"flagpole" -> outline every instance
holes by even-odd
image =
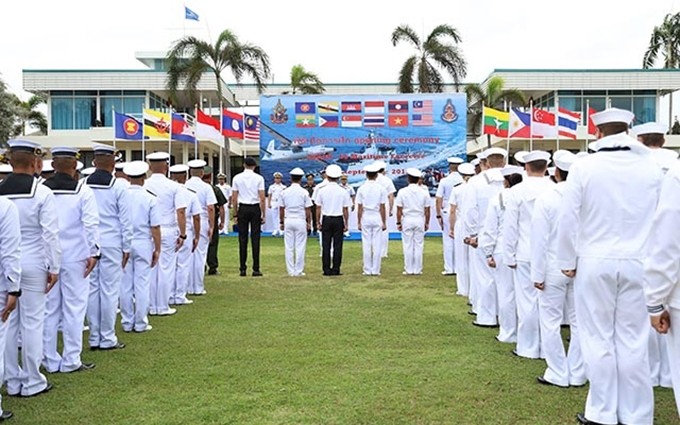
[[[509,156],[510,148],[510,118],[509,116],[508,124],[508,128],[506,144],[506,150]],[[509,102],[509,107],[507,110],[511,115],[512,113],[512,101]]]
[[[224,173],[226,168],[225,167],[226,158],[229,154],[229,149],[228,145],[229,141],[229,138],[225,137],[223,133],[223,106],[222,99],[220,99],[219,106],[220,128],[220,133],[223,138],[223,143],[224,151],[221,150],[220,161],[220,172]]]
[[[533,101],[531,101],[530,104],[530,134],[529,139],[530,143],[529,146],[529,150],[532,151],[533,149]]]
[[[586,152],[588,151],[587,147],[590,136],[589,129],[589,122],[590,116],[589,118],[590,112],[589,99],[586,99],[586,109],[585,118],[586,136],[584,140],[584,151]]]
[[[113,144],[114,150],[116,147],[116,122],[115,105],[112,105],[112,109],[113,129]]]
[[[485,110],[484,101],[481,102],[482,110],[482,118],[481,122],[482,126],[482,137],[485,133],[484,134],[485,120]],[[481,153],[482,149],[480,149],[479,153]],[[486,136],[489,137],[491,136]]]
[[[195,140],[194,142],[195,146],[195,158],[193,159],[198,159],[198,136],[196,131],[194,132]],[[195,123],[197,122],[198,112],[198,104],[195,104]]]
[[[242,105],[241,108],[241,114],[243,118],[243,129],[242,127],[243,135],[243,150],[242,148],[243,159],[245,159],[247,155],[246,154],[246,144],[247,142],[245,132],[246,119],[245,118],[245,109]]]
[[[556,107],[555,114],[556,118],[555,122],[556,128],[556,150],[560,150],[560,144],[559,123],[559,98],[557,95],[555,98],[555,109]]]
[[[143,101],[142,103],[142,138],[141,143],[142,157],[142,161],[146,160],[145,159],[145,144],[144,125],[144,113],[145,105]]]
[[[172,156],[171,152],[172,132],[172,120],[173,108],[169,108],[170,122],[169,134],[168,145],[168,153],[170,157]],[[171,157],[169,162],[171,163]]]

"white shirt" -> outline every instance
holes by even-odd
[[[248,204],[250,205],[259,204],[260,200],[259,191],[264,191],[265,186],[263,177],[252,170],[246,168],[244,171],[233,177],[232,184],[232,191],[238,193],[237,202],[240,204]]]
[[[157,196],[157,204],[161,218],[161,227],[175,227],[178,225],[177,220],[177,210],[187,207],[187,201],[181,189],[181,185],[169,179],[161,173],[154,173],[144,182],[144,188],[148,190]],[[189,217],[190,215],[187,211],[186,216]]]
[[[461,218],[463,222],[463,236],[468,236],[477,235],[481,232],[484,218],[488,207],[488,203],[491,198],[495,196],[504,188],[503,184],[504,180],[499,168],[494,168],[483,171],[469,180],[466,189],[463,193],[462,208],[463,206],[463,214]]]
[[[306,220],[306,208],[310,208],[312,206],[312,202],[307,190],[303,189],[298,183],[292,183],[289,187],[281,192],[280,208],[284,208],[285,218],[288,219],[297,219]]]
[[[341,187],[346,190],[349,193],[350,197],[354,197],[356,194],[356,192],[354,188],[350,185],[346,183],[344,184],[340,184],[340,188]]]
[[[468,187],[467,182],[459,185],[452,188],[450,196],[448,199],[449,209],[452,205],[456,207],[456,226],[462,226],[461,219],[463,212],[462,204],[464,196],[464,192],[466,191]]]
[[[329,182],[328,184],[317,190],[316,203],[321,209],[321,216],[343,216],[343,212],[344,208],[348,208],[352,206],[350,197],[347,191],[341,187],[335,182]]]
[[[0,289],[6,291],[14,292],[20,290],[21,264],[21,241],[20,220],[18,210],[14,203],[4,197],[0,197]]]
[[[504,214],[508,199],[510,195],[510,189],[506,188],[501,191],[497,196],[492,197],[489,201],[481,232],[479,235],[479,246],[482,250],[485,256],[493,255],[498,256],[502,253],[503,245],[503,238],[501,230],[503,224]]]
[[[127,190],[125,185],[111,175],[112,182],[108,184],[99,180],[99,176],[106,176],[105,172],[101,170],[97,170],[86,179],[86,183],[93,191],[98,209],[99,217],[99,228],[101,247],[121,248],[125,252],[129,252],[132,234],[131,225],[129,219],[129,202],[127,198]]]
[[[566,182],[560,182],[554,186],[554,188],[543,193],[536,201],[532,217],[530,238],[531,242],[531,255],[530,259],[531,267],[531,282],[545,282],[547,274],[561,276],[561,271],[557,263],[557,243],[558,215],[560,210],[563,197],[563,192]]]
[[[217,200],[215,196],[215,192],[212,187],[212,186],[206,183],[198,176],[193,176],[184,184],[187,188],[192,190],[196,193],[201,210],[200,214],[203,225],[208,226],[209,223],[208,206],[217,204]]]
[[[460,174],[456,172],[453,172],[446,177],[440,180],[435,196],[435,197],[443,200],[442,207],[442,212],[448,212],[448,206],[447,201],[450,199],[452,191],[454,187],[463,183],[463,180]]]
[[[57,209],[59,228],[59,235],[62,252],[62,263],[76,262],[100,255],[99,214],[94,194],[92,189],[80,181],[74,191],[68,191],[55,190],[54,193]]]
[[[222,185],[218,184],[217,186],[222,192],[226,199],[230,202],[232,194],[232,188],[228,183],[227,185],[226,183]]]
[[[420,188],[418,184],[410,184],[398,191],[395,202],[396,206],[402,208],[402,218],[424,218],[425,214],[425,209],[430,206],[430,200],[429,195]]]
[[[325,187],[329,184],[329,180],[324,179],[324,180],[314,187],[313,190],[311,198],[314,203],[317,204],[317,197],[319,190]]]
[[[392,180],[392,179],[381,173],[378,173],[376,180],[386,191],[388,195],[396,193],[396,189]]]
[[[152,227],[160,226],[161,218],[157,204],[157,196],[139,185],[130,185],[128,190],[130,205],[130,216],[133,229],[133,239],[140,240],[152,240],[151,231]]]
[[[269,186],[268,191],[268,195],[270,198],[270,202],[271,208],[278,208],[280,204],[280,200],[281,194],[287,187],[281,183],[276,183]]]
[[[384,187],[382,186],[374,180],[367,180],[358,189],[356,197],[356,203],[363,206],[363,214],[379,214],[381,205],[387,205],[387,193]]]
[[[184,185],[180,185],[180,190],[185,198],[187,206],[186,209],[186,228],[187,234],[194,232],[193,217],[197,215],[200,217],[202,210],[199,199],[198,194],[194,191]]]

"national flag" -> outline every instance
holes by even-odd
[[[316,116],[312,114],[297,114],[296,117],[296,127],[316,127]]]
[[[383,114],[373,114],[371,115],[364,115],[363,121],[363,125],[366,127],[383,127],[385,124],[385,115]],[[384,106],[383,109],[384,111]]]
[[[531,129],[532,137],[539,138],[557,138],[557,133],[555,116],[553,113],[533,107]]]
[[[597,128],[592,119],[592,115],[596,113],[597,111],[593,108],[589,106],[588,109],[588,134],[591,135],[597,135]]]
[[[185,19],[190,20],[199,21],[199,16],[198,14],[187,7],[185,5]]]
[[[314,114],[316,111],[316,106],[314,102],[296,102],[295,105],[295,110],[296,114]]]
[[[196,135],[198,139],[206,139],[222,143],[224,139],[221,132],[220,125],[220,121],[204,113],[201,109],[197,109],[196,126]]]
[[[222,134],[226,137],[237,139],[244,139],[243,130],[243,116],[240,114],[223,108],[222,115]]]
[[[244,132],[245,140],[259,141],[260,137],[260,124],[258,116],[252,115],[244,114]]]
[[[170,114],[150,109],[144,109],[143,114],[143,133],[145,138],[158,139],[158,138],[165,139],[170,139],[171,125],[171,118]]]
[[[339,117],[336,115],[319,115],[319,119],[318,123],[319,127],[336,127],[336,129],[339,125]]]
[[[412,102],[412,112],[422,114],[432,114],[433,110],[433,105],[432,100],[416,100]]]
[[[133,140],[143,140],[142,124],[138,120],[128,115],[122,114],[114,111],[114,119],[115,137],[116,139]]]
[[[388,110],[390,114],[395,113],[408,113],[408,101],[388,101]]]
[[[433,124],[433,115],[431,114],[413,114],[412,117],[411,125],[416,126],[432,126]]]
[[[498,137],[508,137],[509,113],[486,107],[483,107],[483,134],[487,134],[494,135]]]
[[[331,102],[321,102],[317,104],[319,113],[321,114],[338,113],[339,111],[339,105],[337,101],[333,101]]]
[[[527,139],[531,137],[531,116],[529,113],[523,112],[516,108],[512,108],[509,114],[509,138],[522,138]]]
[[[408,126],[409,121],[408,120],[408,115],[390,115],[388,116],[389,126],[392,127],[404,127]]]
[[[187,142],[195,143],[196,140],[195,131],[193,127],[193,123],[187,115],[186,118],[183,114],[172,113],[172,139]]]
[[[362,117],[358,115],[342,115],[341,120],[341,127],[361,127],[362,125]]]
[[[383,101],[365,101],[364,104],[364,113],[367,114],[384,114],[385,106],[385,102]]]
[[[581,114],[576,112],[571,111],[561,107],[558,107],[558,136],[565,137],[571,139],[577,139],[577,131],[578,125],[581,121]]]
[[[349,101],[347,102],[342,102],[341,105],[341,109],[343,113],[361,113],[362,111],[362,105],[360,101]]]

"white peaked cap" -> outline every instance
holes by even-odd
[[[340,178],[342,174],[342,170],[338,165],[334,164],[331,164],[326,167],[325,172],[326,170],[326,175],[330,178]]]
[[[175,165],[174,165],[169,168],[169,172],[173,174],[185,173],[189,171],[189,166],[184,164],[177,164]]]
[[[567,171],[568,172],[572,164],[577,160],[577,156],[572,153],[568,152],[562,155],[561,155],[554,159],[555,165],[558,168],[563,171]]]
[[[550,155],[548,152],[540,150],[534,150],[524,155],[524,162],[527,163],[537,161],[544,161],[549,162],[550,160]]]
[[[508,176],[514,174],[520,174],[524,171],[522,167],[520,167],[513,165],[507,165],[500,170],[502,176]]]
[[[66,146],[57,146],[50,149],[51,154],[53,158],[58,157],[76,157],[79,151],[77,148]]]
[[[665,124],[654,122],[650,122],[635,126],[631,129],[632,133],[638,136],[642,135],[651,134],[666,134],[668,131],[668,126]]]
[[[139,177],[146,174],[149,169],[149,165],[143,161],[133,161],[129,163],[125,163],[123,170],[124,173],[130,177],[134,178],[135,177]]]
[[[485,152],[485,157],[487,157],[493,155],[502,155],[504,158],[507,157],[508,153],[505,149],[496,147],[492,147],[494,148],[487,149]]]
[[[558,157],[566,153],[570,153],[570,151],[569,151],[561,149],[556,151],[552,154],[552,157],[553,161],[557,160]]]
[[[47,173],[55,171],[52,165],[52,160],[50,159],[45,159],[41,161],[43,161],[43,164],[42,173]]]
[[[387,167],[387,165],[384,161],[380,160],[374,162],[378,168],[378,171]]]
[[[378,163],[376,162],[372,162],[374,163],[367,164],[367,165],[363,167],[363,171],[367,172],[368,173],[375,173],[379,172],[380,168]]]
[[[19,149],[23,148],[26,150],[33,150],[39,148],[41,148],[41,145],[35,142],[26,140],[16,139],[12,139],[7,142],[8,146],[12,149]]]
[[[103,154],[114,155],[116,151],[116,148],[112,146],[108,145],[100,144],[96,144],[93,146],[93,150],[95,154]]]
[[[304,176],[305,173],[304,172],[301,168],[297,167],[291,170],[289,174],[292,176]]]
[[[13,169],[13,167],[9,164],[0,164],[0,172],[1,174],[5,174],[12,173]]]
[[[593,151],[597,152],[598,148],[598,141],[593,141],[588,144],[588,149]]]
[[[76,169],[77,171],[81,171],[84,167],[84,164],[80,161],[78,160],[76,163]]]
[[[406,170],[406,173],[410,176],[420,178],[422,177],[422,173],[419,169],[411,167]]]
[[[94,173],[96,169],[95,167],[90,167],[82,169],[81,174],[84,176],[88,176]]]
[[[474,167],[478,166],[480,163],[480,159],[478,158],[476,158],[471,161],[471,165]]]
[[[597,126],[609,123],[623,123],[627,125],[631,123],[634,118],[634,114],[629,111],[617,108],[608,108],[603,111],[592,114],[591,116],[593,123]]]
[[[477,154],[477,158],[481,160],[483,160],[487,158],[488,154],[488,149],[483,151],[482,151]]]
[[[450,164],[460,164],[464,162],[463,159],[453,156],[455,157],[451,157],[447,158],[447,162]]]
[[[515,153],[513,157],[517,162],[525,163],[524,156],[529,152],[525,151],[519,151]]]
[[[475,173],[475,169],[474,171],[475,166],[471,163],[462,163],[458,168],[458,173],[462,175],[474,175]]]
[[[196,169],[203,169],[207,164],[207,162],[203,160],[199,159],[190,160],[187,164],[189,168]]]
[[[128,163],[126,162],[119,162],[115,164],[115,169],[119,171],[123,171],[125,167]]]
[[[577,158],[582,158],[590,155],[589,154],[588,152],[578,152],[576,155]]]
[[[167,161],[170,159],[170,155],[166,152],[153,152],[153,153],[146,155],[146,160],[151,161]]]
[[[555,175],[555,171],[556,167],[552,166],[554,167],[548,167],[547,172],[548,170],[548,174],[549,176],[553,176]]]

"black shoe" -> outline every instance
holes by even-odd
[[[513,349],[511,352],[514,356],[519,357],[521,357],[518,353],[516,349]]]
[[[207,275],[216,275],[218,274],[218,270],[214,269],[209,269],[207,273]]]
[[[75,372],[86,371],[94,369],[97,366],[93,363],[82,363],[80,367],[72,371],[66,373],[71,373]]]
[[[494,325],[490,325],[477,323],[476,321],[473,321],[472,324],[477,327],[486,328],[497,328],[500,326],[496,324]]]
[[[538,376],[536,379],[537,382],[542,385],[550,386],[554,386],[560,388],[568,388],[568,386],[566,386],[558,385],[549,381],[542,376]]]
[[[253,271],[252,274],[253,277],[261,277],[264,275],[259,271]]]
[[[11,411],[5,410],[4,410],[2,414],[0,416],[0,422],[7,420],[13,417],[13,413]]]
[[[576,417],[580,424],[585,425],[603,425],[603,424],[596,422],[591,421],[587,419],[583,413],[577,413]]]
[[[47,382],[47,384],[45,388],[37,393],[26,396],[20,396],[25,398],[38,396],[38,395],[46,393],[50,391],[53,387],[53,386],[51,383]]]
[[[332,276],[334,275],[330,272],[325,272],[324,271],[323,276]]]
[[[247,271],[244,270],[240,271],[240,275],[241,277],[245,277],[246,276],[246,272]]]
[[[90,351],[96,351],[100,349],[100,347],[98,346],[90,346]]]
[[[124,343],[120,342],[119,341],[116,345],[109,347],[99,347],[99,350],[106,351],[112,350],[121,349],[125,348],[126,346]]]
[[[467,312],[469,313],[468,314],[472,316],[477,316],[477,312],[476,314],[475,312],[471,310]]]

